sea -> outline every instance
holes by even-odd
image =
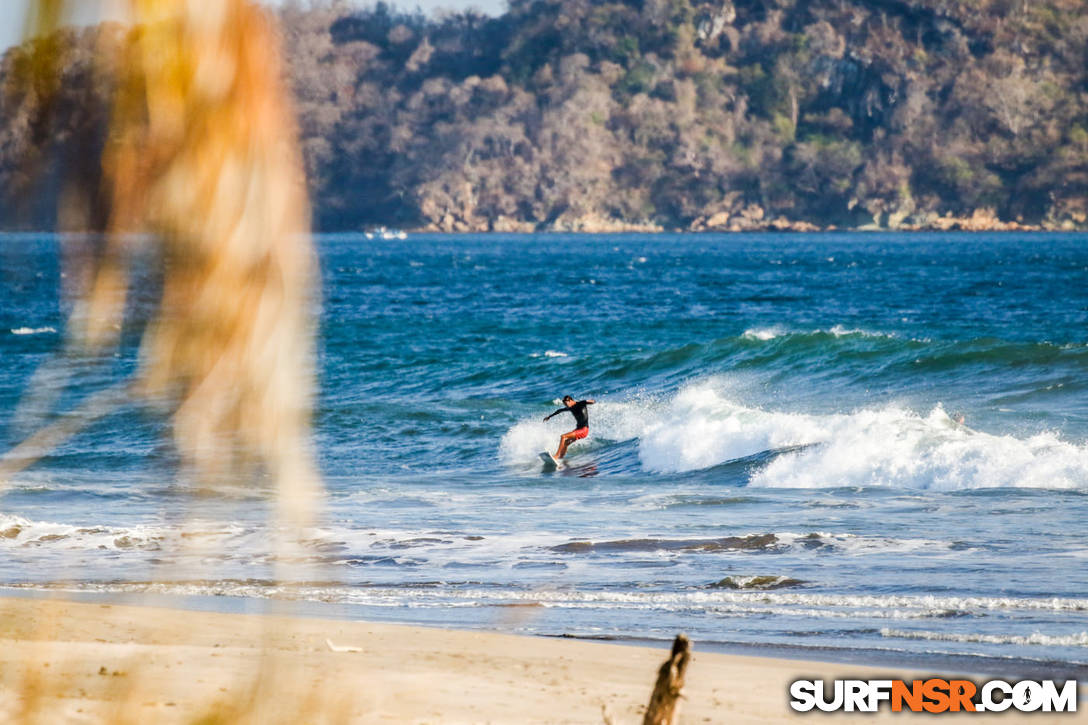
[[[1088,675],[1088,235],[1041,233],[770,233],[766,234],[414,235],[391,241],[344,233],[315,237],[322,284],[315,308],[318,384],[313,439],[327,494],[305,553],[286,567],[273,557],[272,494],[259,484],[197,489],[178,477],[166,419],[134,403],[116,406],[7,482],[0,496],[0,595],[62,596],[232,611],[293,610],[302,614],[665,646],[682,631],[702,650],[917,667],[939,671]],[[142,324],[154,309],[155,262],[138,256],[129,316],[117,350],[89,359],[64,344],[72,281],[62,264],[68,242],[51,234],[5,234],[0,239],[0,442],[6,450],[48,422],[79,415],[80,402],[135,372]],[[592,400],[589,437],[572,446],[565,469],[545,473],[538,456],[574,425],[567,413],[542,422],[567,395]]]

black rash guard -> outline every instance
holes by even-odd
[[[549,418],[562,412],[569,412],[575,417],[576,423],[576,429],[588,427],[588,401],[582,400],[569,407],[565,407],[555,411]]]

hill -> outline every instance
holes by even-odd
[[[376,224],[449,230],[555,230],[824,228],[1088,228],[1088,6],[1079,0],[655,0],[598,3],[585,0],[512,0],[505,15],[401,13],[382,3],[361,12],[334,6],[284,9],[281,16],[316,222],[324,230],[355,229]],[[0,188],[8,192],[25,187],[18,155],[36,147],[51,166],[29,207],[3,206],[3,224],[39,224],[50,218],[64,178],[89,174],[86,148],[102,141],[110,85],[94,72],[92,48],[119,44],[123,30],[109,27],[65,36],[62,90],[45,128],[34,120],[34,95],[4,93],[0,105]],[[6,87],[26,48],[9,51],[0,67]]]

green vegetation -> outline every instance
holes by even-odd
[[[634,224],[689,228],[757,228],[782,221],[844,226],[926,226],[950,215],[1068,228],[1088,225],[1088,5],[1078,0],[620,0],[511,0],[509,11],[498,19],[464,12],[431,18],[378,5],[353,12],[339,5],[283,9],[281,19],[317,226],[328,231],[380,224],[460,230],[543,228],[587,229]],[[92,47],[119,29],[71,34],[61,63],[65,88],[51,108],[40,108],[33,92],[12,93],[12,78],[27,49],[10,50],[0,67],[6,91],[0,95],[0,191],[31,203],[4,202],[0,222],[13,227],[51,225],[64,178],[93,175],[84,162],[102,144],[110,89],[94,80]],[[26,189],[26,158],[36,153],[54,169],[32,190]]]

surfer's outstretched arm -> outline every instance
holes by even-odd
[[[543,420],[546,422],[551,418],[560,413],[570,411],[566,408],[560,408],[544,418]]]

